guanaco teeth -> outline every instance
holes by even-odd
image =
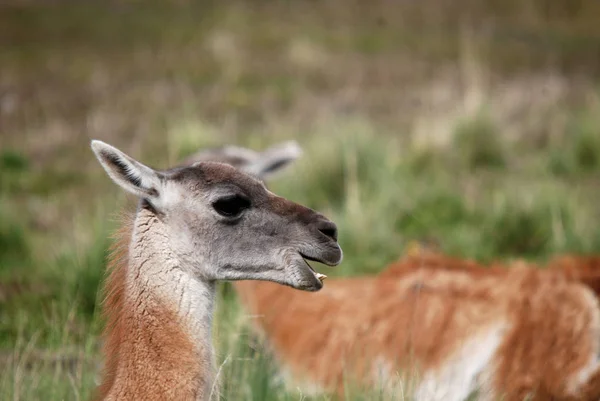
[[[323,282],[327,277],[326,275],[320,273],[316,273],[316,277],[321,281],[319,282]]]

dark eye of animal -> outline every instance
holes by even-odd
[[[244,197],[237,195],[221,198],[214,202],[212,205],[216,212],[223,216],[228,218],[237,217],[246,209],[250,208],[250,201]]]

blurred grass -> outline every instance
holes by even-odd
[[[338,223],[346,261],[330,275],[345,276],[376,272],[400,256],[405,245],[414,240],[435,241],[447,253],[486,261],[519,257],[540,261],[557,252],[600,253],[600,207],[600,101],[598,81],[600,46],[599,3],[594,1],[475,1],[445,2],[429,0],[420,2],[381,2],[376,7],[327,1],[314,3],[292,2],[198,2],[175,6],[168,2],[152,2],[142,7],[124,2],[48,5],[7,5],[0,7],[0,274],[0,399],[88,399],[99,360],[98,335],[102,322],[98,315],[98,291],[115,222],[112,214],[132,201],[111,184],[95,161],[88,146],[90,137],[106,140],[156,167],[166,167],[202,147],[233,143],[258,149],[280,140],[296,138],[306,154],[288,174],[270,185],[280,194],[324,212]],[[321,399],[284,386],[267,351],[249,331],[246,317],[229,285],[222,284],[215,333],[221,369],[223,399],[272,400]],[[348,399],[382,399],[380,395],[356,391]]]

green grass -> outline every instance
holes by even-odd
[[[339,224],[341,245],[345,251],[345,264],[330,271],[334,277],[376,272],[401,255],[404,245],[410,241],[434,238],[449,254],[486,260],[522,257],[540,261],[557,252],[600,252],[600,234],[595,217],[599,211],[595,200],[600,189],[586,186],[578,178],[588,180],[595,172],[587,170],[583,176],[566,181],[550,172],[540,176],[535,163],[528,169],[513,171],[497,164],[474,168],[461,160],[462,150],[416,172],[410,147],[403,148],[398,140],[375,135],[366,121],[332,121],[307,133],[302,142],[306,155],[291,171],[271,185],[276,192],[325,212]],[[28,239],[28,230],[13,219],[3,219],[1,227],[2,266],[10,272],[1,283],[16,289],[3,300],[0,340],[4,350],[13,354],[5,370],[3,390],[7,396],[19,395],[24,399],[38,399],[57,383],[63,385],[52,389],[58,398],[79,393],[83,397],[91,391],[95,363],[99,360],[96,339],[101,323],[97,316],[98,287],[102,277],[112,224],[102,224],[105,214],[99,213],[86,233],[91,239],[43,262],[37,260],[33,246]],[[287,389],[277,378],[276,367],[263,347],[250,333],[242,310],[229,286],[222,286],[215,338],[219,349],[224,399],[289,400],[302,396],[298,391]],[[551,149],[540,149],[535,157],[552,157]],[[74,358],[67,367],[55,360]],[[45,352],[55,356],[49,362],[39,355]],[[263,136],[255,140],[249,136],[248,141],[267,142]],[[329,132],[328,141],[321,140],[324,131]],[[362,399],[360,392],[349,399]],[[200,129],[198,138],[208,134]],[[35,361],[19,363],[20,358]],[[107,198],[115,195],[117,190],[113,189]]]
[[[345,263],[327,273],[334,277],[375,273],[400,256],[405,245],[414,240],[434,240],[448,254],[486,261],[522,257],[539,262],[558,252],[600,253],[600,110],[596,45],[600,34],[594,17],[598,2],[582,2],[581,9],[520,2],[490,2],[487,8],[470,3],[440,11],[427,2],[339,10],[334,1],[314,7],[288,2],[252,6],[240,1],[225,7],[203,1],[180,8],[164,4],[143,8],[122,3],[41,7],[7,7],[0,10],[1,82],[8,83],[0,102],[0,400],[89,399],[100,357],[97,338],[103,323],[98,313],[99,293],[117,210],[132,202],[109,181],[89,150],[90,137],[106,140],[161,169],[202,147],[231,143],[258,148],[292,137],[302,144],[306,155],[285,175],[270,184],[275,192],[325,213],[338,224]],[[282,384],[271,356],[252,333],[231,286],[222,284],[214,333],[225,400],[328,400],[330,396],[312,397]],[[358,390],[349,392],[348,400],[382,400],[380,395]],[[464,26],[463,11],[482,25]],[[580,81],[569,79],[574,69]]]

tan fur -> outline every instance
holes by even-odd
[[[489,390],[507,400],[522,400],[528,393],[535,393],[535,400],[598,400],[600,396],[600,371],[589,372],[594,375],[577,384],[575,378],[600,351],[600,314],[597,300],[588,288],[570,280],[559,270],[543,271],[523,264],[507,269],[497,265],[485,270],[476,263],[430,255],[403,259],[379,276],[329,280],[323,292],[311,294],[301,293],[267,284],[242,282],[234,284],[251,314],[262,316],[254,322],[265,335],[277,357],[296,379],[309,381],[342,394],[346,383],[356,380],[366,385],[374,385],[372,372],[381,359],[392,365],[392,375],[398,372],[418,376],[440,369],[463,343],[494,327],[503,327],[500,347],[483,374],[490,375]]]
[[[455,258],[425,249],[421,249],[410,247],[408,256],[414,263],[402,263],[389,265],[380,276],[393,276],[397,274],[401,274],[402,270],[407,268],[412,269],[412,265],[425,265],[431,268],[467,271],[473,277],[504,275],[510,267],[499,263],[493,263],[489,266],[478,263],[472,260],[468,260]],[[548,270],[561,275],[568,280],[584,284],[594,292],[596,296],[600,296],[600,256],[560,255],[551,259],[546,266]],[[523,262],[517,261],[512,264],[518,264]]]
[[[600,295],[600,256],[565,255],[554,257],[547,266],[551,269],[556,269],[561,271],[568,279],[581,282],[592,289],[596,295]]]
[[[107,268],[108,276],[104,285],[104,301],[102,305],[102,314],[106,321],[103,333],[103,345],[106,358],[104,364],[103,381],[99,387],[97,399],[104,399],[107,395],[114,382],[118,365],[119,347],[124,330],[120,311],[124,310],[124,294],[126,271],[128,260],[128,248],[132,230],[133,217],[123,213],[121,217],[122,224],[120,230],[114,235],[109,262]]]
[[[103,380],[99,387],[96,399],[142,399],[146,400],[181,399],[194,399],[203,397],[202,390],[205,386],[203,370],[199,363],[198,344],[194,344],[189,335],[180,323],[176,312],[156,299],[145,304],[143,312],[133,304],[134,300],[128,298],[125,290],[128,262],[128,250],[132,232],[133,216],[123,214],[122,227],[115,235],[108,270],[109,274],[105,286],[105,301],[103,305],[103,314],[107,321],[104,333],[104,353],[106,357]],[[118,376],[118,366],[135,374]]]

